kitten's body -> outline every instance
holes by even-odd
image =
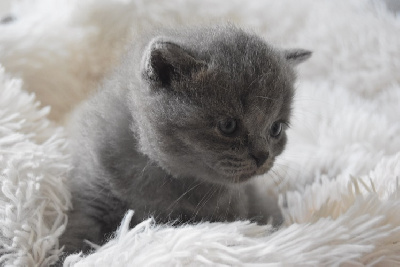
[[[282,219],[278,208],[267,195],[259,194],[249,178],[267,172],[273,164],[274,158],[281,153],[286,142],[285,133],[273,138],[269,134],[274,121],[289,121],[294,75],[289,61],[301,61],[309,56],[309,52],[284,53],[273,49],[257,37],[232,27],[198,29],[191,32],[167,33],[162,37],[155,38],[143,49],[130,49],[123,59],[122,64],[97,93],[79,112],[75,138],[72,147],[74,168],[71,174],[71,185],[73,208],[69,215],[69,223],[61,242],[68,252],[84,249],[84,239],[100,244],[108,234],[115,230],[127,209],[133,209],[135,213],[132,226],[151,216],[159,223],[181,223],[207,221],[229,221],[248,219],[264,224],[272,218],[277,225]],[[236,128],[232,134],[221,133],[221,121],[225,123],[234,118]]]

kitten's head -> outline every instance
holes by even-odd
[[[136,123],[133,130],[138,134],[140,150],[177,178],[189,176],[217,183],[235,183],[245,181],[253,176],[265,173],[272,167],[274,160],[284,149],[286,142],[286,128],[289,123],[295,76],[293,70],[293,66],[307,59],[311,53],[305,50],[278,51],[256,36],[230,26],[229,27],[208,29],[169,37],[158,37],[152,40],[145,50],[142,60],[141,70],[142,86],[132,97],[132,109]]]

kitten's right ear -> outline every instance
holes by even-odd
[[[311,51],[303,49],[290,49],[284,51],[284,55],[286,59],[292,66],[296,66],[301,63],[305,61],[311,57],[312,53]]]
[[[172,82],[189,77],[191,73],[204,67],[207,63],[196,59],[180,46],[173,42],[167,41],[161,37],[157,37],[148,46],[144,54],[142,65],[142,74],[143,78],[154,84],[157,87],[167,88],[170,89]]]

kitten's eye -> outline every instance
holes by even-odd
[[[223,134],[227,135],[231,135],[236,131],[237,127],[237,123],[235,119],[233,119],[229,118],[231,119],[226,119],[219,122],[218,125],[219,129]]]
[[[274,122],[271,127],[270,130],[270,136],[276,138],[281,134],[282,130],[282,123],[280,122]]]

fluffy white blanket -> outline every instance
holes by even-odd
[[[400,266],[400,17],[395,10],[396,1],[389,1],[393,10],[388,10],[383,2],[360,0],[283,0],[279,1],[245,0],[222,1],[138,0],[45,0],[9,2],[1,0],[0,15],[12,14],[16,19],[0,25],[0,64],[4,67],[0,71],[0,266],[47,266],[56,261],[60,252],[58,240],[67,222],[66,211],[70,206],[70,195],[65,185],[65,175],[70,167],[67,146],[67,131],[60,126],[70,110],[91,91],[102,75],[113,65],[126,39],[137,36],[150,25],[155,26],[208,23],[215,23],[228,20],[254,30],[276,45],[314,50],[312,59],[300,67],[293,121],[286,152],[280,158],[271,174],[258,179],[267,191],[276,191],[286,220],[279,230],[272,232],[270,226],[259,226],[246,222],[224,223],[204,223],[179,227],[155,226],[150,219],[132,229],[127,228],[132,211],[127,214],[114,238],[91,255],[72,255],[66,259],[65,265],[86,266],[181,266],[216,265],[220,266],[331,265],[358,266],[365,265]]]

